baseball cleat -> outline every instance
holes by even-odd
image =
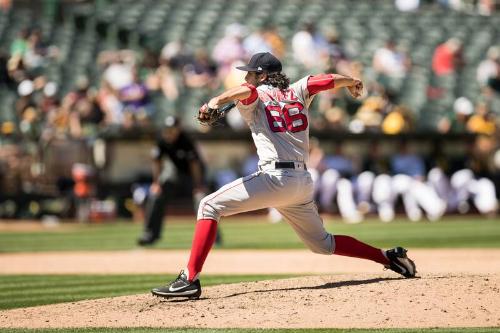
[[[178,277],[171,283],[164,286],[152,289],[151,291],[153,295],[166,298],[181,297],[185,297],[191,299],[199,299],[201,292],[201,285],[199,279],[197,279],[194,281],[189,281],[184,271],[181,271]]]
[[[407,257],[407,250],[401,247],[397,247],[386,251],[386,255],[390,262],[389,264],[384,267],[404,276],[405,277],[410,278],[415,277],[416,272],[416,268],[415,264],[412,260]]]

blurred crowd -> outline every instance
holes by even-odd
[[[276,27],[269,25],[253,31],[238,23],[227,25],[224,35],[211,50],[203,48],[193,49],[188,42],[180,39],[167,42],[160,50],[104,50],[97,55],[95,65],[100,76],[79,75],[70,86],[63,89],[46,77],[44,69],[59,56],[58,47],[46,44],[39,28],[21,30],[11,45],[9,52],[1,51],[2,87],[16,94],[14,116],[2,123],[2,134],[7,135],[15,133],[33,140],[49,140],[54,137],[63,138],[91,138],[106,130],[126,131],[133,129],[149,129],[160,123],[166,114],[178,114],[184,112],[186,91],[201,91],[199,103],[217,91],[240,84],[245,73],[234,69],[256,52],[270,52],[285,60],[285,69],[294,69],[288,75],[295,79],[303,73],[333,72],[363,78],[367,90],[362,100],[354,100],[342,91],[334,89],[320,95],[313,108],[311,127],[318,130],[331,129],[356,133],[367,132],[394,134],[420,131],[423,114],[401,101],[401,91],[394,89],[393,84],[406,78],[412,70],[412,61],[404,45],[389,39],[375,50],[370,64],[363,64],[356,53],[348,47],[334,26],[320,29],[313,23],[305,23],[288,42],[281,37]],[[428,129],[443,133],[462,133],[467,132],[488,135],[497,135],[498,103],[500,92],[500,45],[491,45],[477,69],[477,84],[481,87],[480,94],[475,100],[462,96],[457,97],[452,110],[436,110],[441,119]],[[464,44],[454,36],[436,46],[432,60],[432,82],[425,88],[427,102],[438,101],[451,94],[446,81],[455,80],[466,64],[463,54]],[[227,117],[227,124],[236,131],[244,128],[245,124],[236,112]],[[207,131],[193,121],[189,126],[194,130]]]
[[[256,52],[271,52],[283,61],[287,74],[294,80],[304,73],[334,72],[360,78],[365,82],[366,91],[362,99],[356,101],[343,91],[334,89],[319,95],[314,105],[310,123],[313,130],[359,133],[380,133],[394,135],[421,131],[422,113],[401,101],[401,91],[393,89],[393,83],[406,79],[415,67],[404,44],[389,38],[374,51],[370,63],[364,63],[334,27],[319,27],[308,21],[295,32],[290,40],[285,40],[274,25],[266,25],[252,31],[244,25],[235,22],[225,27],[224,34],[211,48],[193,48],[184,39],[168,40],[161,49],[122,49],[101,51],[96,56],[97,77],[91,73],[79,75],[69,85],[61,86],[61,82],[50,81],[45,69],[60,58],[60,50],[43,37],[42,31],[37,27],[26,28],[19,31],[8,50],[0,50],[0,90],[15,95],[11,117],[4,117],[0,125],[2,152],[0,156],[1,183],[14,181],[13,171],[27,159],[36,160],[53,140],[78,139],[91,143],[104,132],[120,133],[153,131],[168,114],[181,114],[186,101],[182,98],[190,91],[201,91],[199,105],[218,91],[241,84],[245,73],[234,69]],[[335,155],[325,156],[313,151],[311,156],[322,155],[310,168],[317,171],[318,196],[323,210],[328,211],[338,193],[351,193],[337,196],[345,201],[337,205],[340,212],[349,220],[357,221],[364,213],[377,211],[382,219],[390,221],[391,207],[400,194],[410,219],[421,217],[411,205],[421,206],[433,220],[447,209],[452,211],[464,206],[461,199],[451,199],[433,184],[431,175],[438,174],[430,165],[411,171],[423,162],[398,162],[395,157],[387,163],[385,171],[370,169],[369,165],[381,162],[377,156],[369,156],[369,161],[356,165]],[[448,110],[439,110],[438,119],[425,129],[441,133],[473,133],[479,136],[471,150],[484,159],[493,160],[498,147],[500,84],[500,45],[490,45],[476,71],[480,94],[474,99],[459,95]],[[434,50],[431,64],[432,80],[424,89],[427,101],[438,101],[449,94],[447,82],[454,80],[467,65],[463,54],[466,47],[459,38],[452,37],[439,43]],[[432,2],[450,10],[466,11],[481,15],[494,15],[498,5],[493,1],[440,0],[436,1],[396,1],[394,6],[405,12],[418,11],[420,6]],[[408,199],[403,188],[423,188],[421,198],[430,200],[429,192],[440,197],[433,202],[446,202],[432,211],[426,211],[426,204],[417,198]],[[452,170],[440,169],[447,180],[436,182],[447,183],[456,197],[464,196],[453,185],[453,173],[463,169],[472,170],[474,179],[483,184],[481,174],[464,162],[463,167]],[[246,125],[237,112],[231,112],[225,120],[233,131],[245,130]],[[381,194],[375,190],[377,183],[384,183],[392,186],[380,186],[391,193]],[[189,126],[193,131],[208,131],[193,121]],[[21,140],[32,143],[22,149],[15,143]],[[34,176],[41,171],[31,166],[27,172]],[[489,179],[499,167],[495,165],[488,170]],[[489,214],[493,207],[483,210]],[[327,189],[324,184],[334,184]]]

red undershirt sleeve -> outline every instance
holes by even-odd
[[[258,93],[256,87],[248,83],[245,83],[241,85],[244,86],[245,86],[251,89],[251,95],[247,98],[243,100],[239,101],[244,105],[249,105],[255,102],[255,101],[258,97]]]
[[[322,91],[331,89],[335,87],[333,74],[320,74],[318,75],[310,76],[308,79],[307,84],[307,88],[310,96],[312,96]]]

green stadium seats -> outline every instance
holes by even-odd
[[[335,27],[341,37],[343,45],[355,59],[361,61],[368,69],[371,64],[374,51],[389,39],[394,39],[398,46],[406,49],[412,60],[413,68],[406,78],[388,80],[386,84],[392,89],[400,93],[400,100],[424,115],[432,114],[432,108],[449,107],[456,96],[465,96],[474,101],[479,94],[479,87],[475,80],[475,71],[490,45],[500,44],[500,14],[487,17],[426,7],[416,13],[401,13],[395,9],[393,0],[354,1],[350,0],[274,0],[263,2],[243,0],[161,0],[125,0],[121,1],[99,1],[95,6],[90,2],[75,2],[63,23],[56,20],[56,7],[47,7],[43,12],[36,14],[25,8],[15,6],[10,14],[0,13],[0,46],[7,50],[19,30],[36,25],[40,27],[45,38],[60,49],[60,59],[56,62],[50,62],[44,69],[48,79],[59,83],[63,92],[68,91],[77,75],[85,73],[97,84],[100,74],[94,63],[97,52],[123,47],[139,50],[144,47],[158,51],[167,42],[182,38],[193,48],[206,47],[211,49],[223,35],[227,25],[236,22],[242,22],[252,31],[272,22],[287,42],[288,53],[283,60],[287,74],[294,79],[307,74],[307,70],[294,62],[291,53],[290,41],[294,34],[306,22],[317,22],[318,27],[325,28]],[[435,47],[450,37],[458,37],[463,41],[466,66],[460,75],[435,78],[429,71]],[[180,115],[187,109],[186,117],[189,121],[194,107],[208,97],[205,90],[182,91],[182,103],[175,104],[159,98],[154,98],[163,113],[158,114],[159,119],[176,108]],[[437,102],[427,102],[426,89],[429,84],[446,89],[449,93]],[[2,116],[10,112],[4,101],[12,102],[13,97],[0,90],[0,105]]]

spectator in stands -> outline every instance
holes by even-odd
[[[256,53],[265,52],[272,52],[271,45],[267,41],[265,37],[265,29],[262,27],[256,30],[246,37],[243,41],[243,46],[246,53],[246,57],[250,57],[252,55]]]
[[[191,48],[187,45],[183,39],[179,39],[168,43],[162,48],[160,56],[160,62],[167,62],[171,68],[177,70],[181,70],[188,64],[193,63],[194,53]]]
[[[283,58],[285,56],[286,48],[286,44],[284,40],[277,30],[276,26],[272,25],[268,25],[268,26],[264,28],[263,35],[265,42],[270,46],[271,50],[270,52],[275,55],[279,58]]]
[[[159,88],[162,92],[164,97],[170,102],[174,102],[178,99],[179,95],[179,89],[174,72],[167,62],[160,62],[160,66],[156,72],[154,78],[149,82],[154,84],[148,86],[152,90],[156,90]]]
[[[133,81],[119,90],[118,95],[119,101],[121,102],[123,109],[122,111],[124,119],[123,124],[123,128],[127,129],[138,126],[141,127],[146,127],[150,125],[150,120],[155,111],[154,106],[150,99],[149,92],[145,84],[140,81],[137,70],[138,69],[132,68]]]
[[[383,88],[380,95],[374,95],[366,98],[361,106],[357,111],[354,118],[349,125],[350,130],[357,133],[362,132],[380,132],[383,120],[386,115],[392,109],[393,105],[390,100],[389,95]]]
[[[61,104],[61,114],[67,115],[69,118],[69,132],[72,138],[76,138],[95,137],[97,134],[97,129],[104,117],[103,113],[96,100],[96,93],[90,86],[89,79],[83,75],[76,80],[76,88],[64,97]]]
[[[382,123],[382,133],[394,135],[398,134],[411,132],[414,128],[414,123],[413,116],[410,109],[402,105],[397,105],[386,115]]]
[[[500,60],[500,48],[497,46],[492,46],[488,49],[486,59],[482,60],[477,68],[477,72],[476,76],[477,80],[482,87],[487,86],[490,79],[496,77],[498,74],[498,67]]]
[[[36,102],[34,93],[35,91],[35,86],[33,81],[29,80],[23,80],[18,87],[18,99],[15,104],[16,115],[19,120],[19,128],[22,134],[27,137],[32,139],[36,139],[38,135],[38,126],[41,119],[40,111]]]
[[[10,57],[7,63],[7,71],[9,78],[12,82],[12,86],[16,86],[26,79],[29,79],[26,69],[23,62],[22,56],[18,55],[15,55]]]
[[[48,56],[48,46],[42,41],[42,37],[40,29],[33,29],[30,34],[27,41],[27,48],[24,54],[23,59],[25,65],[30,71],[35,72],[40,70],[42,66],[44,66],[46,59]]]
[[[9,55],[2,49],[0,49],[0,89],[4,89],[13,90],[15,89],[16,85],[14,81],[9,74],[8,67]]]
[[[398,10],[404,12],[410,12],[418,10],[418,9],[420,5],[420,0],[395,0],[395,5]]]
[[[44,117],[49,113],[56,109],[60,106],[60,101],[57,95],[58,91],[58,85],[54,82],[47,82],[43,88],[43,94],[38,104],[42,113]]]
[[[220,83],[217,79],[217,66],[210,58],[206,50],[204,49],[198,49],[195,53],[193,62],[188,64],[183,67],[183,74],[185,85],[189,88],[196,88],[207,87],[211,89],[217,89]]]
[[[437,0],[437,3],[442,7],[446,9],[450,9],[454,10],[459,11],[464,9],[464,5],[463,0]]]
[[[1,0],[0,3],[0,9],[4,15],[8,13],[11,9],[12,5],[12,0]]]
[[[223,84],[226,89],[227,89],[240,85],[244,82],[244,76],[245,78],[244,72],[241,71],[236,69],[236,67],[245,65],[245,63],[244,62],[240,60],[236,60],[231,66],[231,68],[227,69],[227,73],[226,77],[223,78]],[[220,69],[219,72],[219,78],[221,74],[221,73]]]
[[[488,16],[492,15],[495,11],[497,5],[498,7],[498,2],[493,0],[480,0],[478,1],[477,2],[477,11],[479,15]]]
[[[327,61],[327,44],[325,38],[321,32],[317,30],[315,24],[311,23],[306,23],[303,28],[294,35],[292,39],[292,50],[295,61],[309,69],[314,68],[323,67]]]
[[[36,28],[30,31],[26,29],[21,30],[11,45],[11,51],[12,69],[19,67],[21,67],[29,72],[32,77],[41,76],[41,72],[49,57],[56,58],[59,53],[58,47],[47,45],[42,39],[42,33],[40,29]]]
[[[398,50],[397,50],[395,42],[392,40],[388,40],[383,47],[377,49],[374,54],[372,64],[373,68],[378,75],[379,73],[379,80],[385,77],[392,78],[400,78],[405,76],[410,66],[410,58],[404,53]]]
[[[218,41],[214,47],[212,54],[212,58],[217,64],[219,68],[219,77],[225,77],[235,61],[241,60],[245,59],[246,53],[242,43],[246,28],[238,23],[234,23],[226,26],[224,37]]]
[[[18,57],[23,58],[27,51],[29,46],[28,41],[29,32],[28,29],[21,29],[17,34],[10,46],[10,53],[11,57],[20,56]]]
[[[466,126],[468,131],[473,133],[486,135],[491,136],[495,134],[497,130],[497,126],[496,117],[489,109],[488,105],[484,102],[480,102],[476,104],[474,113],[468,120]]]
[[[450,38],[445,42],[437,46],[434,52],[432,63],[432,67],[434,74],[438,76],[442,76],[452,74],[461,71],[465,64],[462,51],[462,43],[459,39],[455,38]]]
[[[136,62],[136,58],[134,52],[129,50],[120,50],[118,51],[104,51],[99,54],[97,62],[103,69],[103,73],[102,78],[112,90],[116,93],[126,86],[130,85],[133,81],[133,69]]]
[[[439,120],[437,124],[437,128],[438,132],[443,133],[464,133],[466,130],[466,125],[468,120],[472,114],[474,109],[473,105],[471,101],[465,97],[460,97],[453,103],[453,113],[445,115]]]
[[[20,210],[20,204],[19,200],[22,196],[23,182],[23,172],[27,170],[23,166],[23,155],[21,146],[17,144],[2,144],[0,151],[0,203],[1,207],[0,218],[13,218],[17,217]]]
[[[335,28],[331,28],[325,32],[326,40],[326,50],[328,57],[328,66],[331,68],[327,71],[330,72],[330,71],[339,73],[343,75],[352,75],[352,69],[349,57],[348,57],[347,53],[342,45],[339,33]],[[362,75],[355,75],[352,77],[362,77]]]
[[[498,62],[497,63],[497,70],[496,75],[489,78],[487,86],[488,86],[492,93],[486,93],[486,95],[496,95],[497,98],[500,94],[500,61]]]
[[[349,122],[349,118],[346,112],[343,107],[335,105],[336,100],[330,99],[323,99],[327,104],[321,105],[319,111],[321,117],[312,117],[311,126],[312,127],[318,130],[325,130],[346,131]]]
[[[104,122],[107,128],[120,128],[123,122],[122,109],[123,108],[121,103],[119,100],[116,92],[106,80],[102,79],[99,90],[97,94],[97,102],[100,108],[104,114]]]

